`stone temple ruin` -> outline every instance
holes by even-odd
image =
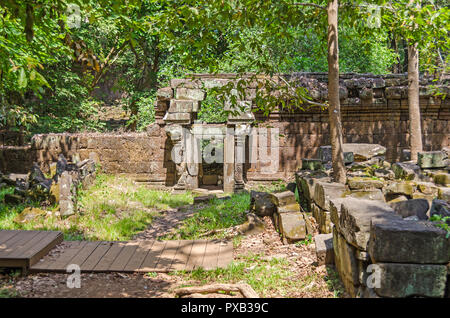
[[[224,86],[237,80],[233,74],[195,75],[188,79],[173,79],[169,86],[158,90],[155,105],[155,122],[143,133],[91,133],[34,135],[29,146],[4,146],[0,148],[0,167],[3,172],[26,173],[36,164],[47,173],[62,154],[67,158],[75,157],[91,166],[97,163],[105,173],[124,174],[149,185],[169,187],[176,191],[194,190],[199,188],[218,189],[228,192],[243,190],[248,183],[296,179],[285,191],[277,193],[251,192],[251,211],[260,216],[271,216],[284,243],[295,243],[315,234],[318,264],[334,264],[347,291],[352,297],[448,297],[450,293],[450,237],[445,229],[450,217],[450,134],[450,99],[435,96],[431,81],[421,78],[420,97],[424,149],[417,162],[411,162],[409,156],[407,78],[404,74],[383,76],[348,74],[341,75],[340,91],[345,163],[347,167],[347,185],[331,182],[331,152],[327,110],[312,105],[303,110],[290,111],[276,107],[269,115],[253,110],[258,92],[258,81],[249,81],[244,88],[246,97],[236,96],[241,109],[230,115],[225,123],[205,124],[197,119],[201,106],[211,88]],[[304,73],[285,76],[291,81],[308,89],[312,98],[318,102],[327,98],[327,76],[321,73]],[[210,154],[216,161],[204,161],[204,140],[217,147]],[[448,84],[439,87],[448,95]]]
[[[302,110],[291,111],[275,108],[268,116],[259,111],[251,112],[250,107],[254,108],[258,89],[258,80],[245,82],[245,97],[238,96],[238,103],[245,106],[243,111],[229,116],[227,122],[216,124],[206,124],[198,121],[197,116],[202,103],[211,88],[223,86],[236,81],[236,74],[220,74],[216,75],[196,75],[188,79],[173,79],[169,86],[158,90],[155,105],[155,122],[144,133],[87,133],[34,135],[29,146],[3,146],[0,150],[0,169],[5,172],[26,173],[36,161],[44,171],[49,171],[50,164],[56,162],[61,153],[67,158],[77,155],[81,160],[91,159],[100,164],[104,172],[115,174],[120,173],[129,175],[142,182],[182,189],[191,189],[208,185],[217,185],[226,192],[242,189],[246,182],[272,181],[291,178],[302,165],[300,158],[317,158],[320,147],[329,144],[328,111],[312,105]],[[408,121],[407,78],[405,74],[380,76],[351,74],[343,74],[341,78],[341,110],[344,143],[356,143],[379,144],[386,148],[385,158],[389,162],[394,162],[402,158],[402,154],[409,146]],[[420,99],[425,151],[439,150],[450,145],[448,122],[450,118],[449,99],[435,96],[431,83],[426,78],[421,79]],[[327,99],[327,75],[323,73],[301,73],[284,76],[293,82],[308,89],[312,98],[319,101]],[[219,156],[222,160],[221,166],[202,166],[198,140],[213,139],[224,146]],[[221,177],[216,179],[208,171],[212,169]],[[445,84],[442,89],[449,90]]]

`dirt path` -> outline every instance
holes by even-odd
[[[196,211],[194,206],[179,207],[181,208],[167,210],[162,213],[161,212],[161,216],[154,219],[151,225],[149,225],[147,229],[142,232],[138,233],[133,239],[138,241],[147,240],[152,240],[160,238],[174,230],[180,225],[183,220],[192,216]]]
[[[33,274],[23,277],[14,277],[0,273],[0,291],[2,287],[11,290],[12,295],[30,298],[51,298],[56,297],[69,298],[142,297],[152,298],[157,297],[174,297],[173,289],[182,285],[197,285],[201,283],[182,276],[161,273],[137,274],[122,274],[116,273],[94,274],[81,274],[81,288],[67,288],[68,274],[54,274],[42,273],[40,274]],[[291,281],[302,280],[306,277],[314,277],[309,285],[302,288],[296,288],[286,291],[273,286],[268,297],[333,297],[333,292],[328,287],[324,279],[328,275],[326,266],[317,267],[313,243],[305,245],[283,245],[278,234],[274,228],[270,218],[266,217],[264,220],[266,224],[266,230],[262,233],[244,237],[234,253],[235,261],[240,261],[248,255],[260,254],[267,260],[274,258],[282,258],[288,260],[288,267],[292,273]],[[184,219],[195,213],[195,208],[175,210],[168,211],[160,218],[155,219],[153,225],[135,237],[135,240],[154,239],[166,234]]]

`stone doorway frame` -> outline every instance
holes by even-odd
[[[173,98],[169,98],[169,106],[164,115],[162,122],[165,126],[165,130],[172,144],[171,155],[171,159],[175,164],[175,181],[174,190],[178,191],[191,190],[199,187],[199,164],[201,161],[201,154],[198,141],[199,137],[196,131],[196,127],[208,127],[208,124],[197,123],[195,119],[200,108],[200,103],[205,97],[205,92],[200,89],[177,88],[176,93],[177,99]],[[227,124],[224,124],[225,132],[223,139],[224,144],[223,155],[223,192],[228,193],[235,192],[244,189],[245,183],[245,160],[247,144],[247,138],[251,133],[251,124],[254,120],[254,115],[251,110],[252,101],[238,101],[238,108],[245,110],[228,116]],[[224,105],[225,110],[230,110],[231,106],[229,103]]]

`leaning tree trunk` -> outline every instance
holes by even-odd
[[[330,135],[332,151],[332,156],[333,178],[335,182],[344,183],[346,182],[346,172],[344,162],[342,129],[340,113],[339,84],[339,61],[338,38],[338,0],[330,0],[327,7],[328,15],[328,89]]]
[[[423,148],[422,142],[421,119],[419,100],[419,61],[417,43],[408,46],[408,100],[409,108],[410,130],[410,136],[411,158],[412,161],[417,161],[418,157],[418,152],[421,152]]]

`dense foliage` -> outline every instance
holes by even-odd
[[[253,0],[223,1],[188,0],[178,1],[131,0],[123,1],[106,0],[50,1],[5,0],[0,6],[0,128],[33,132],[96,130],[103,130],[108,127],[98,114],[101,105],[121,105],[127,113],[127,129],[144,129],[154,118],[153,102],[155,90],[172,78],[195,72],[282,72],[326,71],[326,14],[313,6],[297,6],[294,1],[257,1]],[[443,73],[448,63],[448,9],[439,2],[427,3],[418,9],[408,11],[404,2],[371,1],[381,5],[380,24],[376,27],[366,27],[372,13],[359,1],[341,1],[342,7],[340,18],[340,72],[384,73],[405,71],[405,49],[408,41],[413,39],[420,42],[423,69]],[[200,118],[207,121],[223,121],[223,113],[215,111],[220,105],[211,98],[204,105]],[[311,1],[322,6],[327,1]]]

